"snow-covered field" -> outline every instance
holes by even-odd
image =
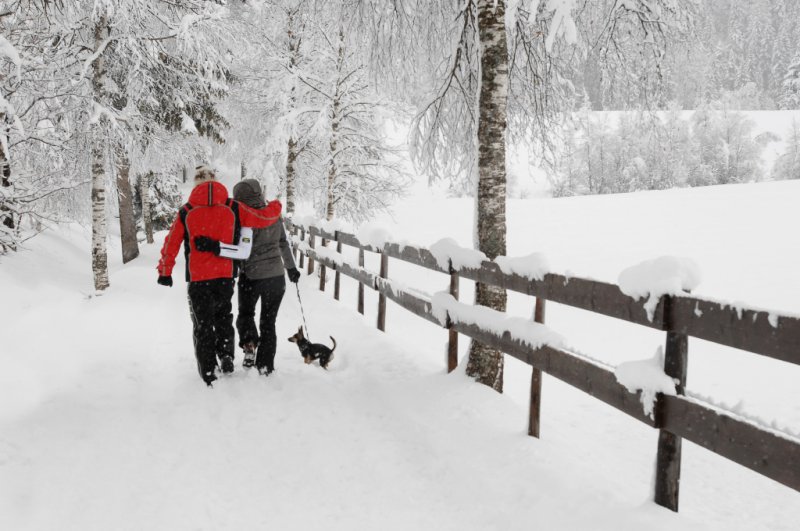
[[[316,278],[300,280],[312,340],[334,335],[340,345],[329,373],[304,365],[293,344],[279,340],[276,374],[267,380],[240,369],[208,391],[196,375],[184,285],[177,272],[172,290],[156,285],[155,261],[163,235],[134,262],[123,267],[112,249],[112,288],[100,297],[91,296],[88,233],[74,226],[38,237],[23,251],[0,261],[0,328],[2,339],[0,386],[0,529],[533,529],[796,529],[800,516],[800,495],[695,446],[685,443],[680,514],[673,514],[650,503],[657,432],[551,378],[545,378],[541,441],[526,437],[529,368],[511,359],[507,361],[506,393],[500,396],[457,373],[444,374],[445,332],[389,303],[386,335],[374,330],[376,296],[368,293],[366,317],[355,314],[355,284],[345,278],[341,304],[316,290]],[[800,285],[797,281],[800,242],[795,237],[800,181],[611,196],[510,201],[509,255],[545,252],[554,270],[614,281],[627,266],[662,255],[691,256],[704,274],[695,293],[800,314]],[[791,431],[800,432],[799,367],[691,340],[688,388]],[[652,357],[664,334],[552,304],[546,322],[576,348],[612,364]],[[428,245],[448,235],[464,245],[471,243],[472,203],[419,190],[396,206],[394,218],[382,220],[394,237]],[[432,293],[447,287],[446,277],[391,260],[389,276]],[[279,338],[289,337],[301,320],[295,292],[289,288],[278,320]],[[512,293],[508,313],[530,316],[532,300]],[[462,281],[462,300],[470,301],[470,285]]]
[[[743,110],[732,110],[729,112],[743,115],[754,125],[750,134],[753,139],[764,138],[771,138],[763,147],[760,153],[760,164],[765,179],[770,181],[775,163],[781,156],[791,151],[790,139],[793,123],[800,124],[800,110],[763,111]],[[535,197],[548,198],[552,196],[552,185],[544,169],[536,165],[537,161],[530,157],[530,145],[522,143],[510,143],[507,164],[509,172],[508,192],[510,197],[527,199]],[[593,111],[589,114],[593,120],[608,120],[615,128],[624,114],[636,114],[630,111]],[[389,130],[397,144],[402,144],[407,135],[407,128],[398,125],[397,131]],[[681,112],[681,119],[690,123],[696,111],[686,110]],[[667,119],[665,113],[658,113],[663,119]],[[722,111],[711,111],[712,116]]]

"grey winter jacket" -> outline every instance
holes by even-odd
[[[266,228],[254,230],[253,244],[250,256],[242,265],[241,270],[246,277],[255,280],[275,277],[284,275],[284,269],[296,268],[282,220]],[[260,185],[255,179],[245,179],[236,184],[233,189],[234,199],[254,208],[262,208],[266,205]]]

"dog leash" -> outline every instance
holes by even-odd
[[[299,303],[301,311],[301,315],[303,320],[303,325],[305,329],[306,338],[310,340],[310,334],[309,334],[304,313],[304,311],[301,298],[300,296],[299,287],[298,283],[295,283],[296,290]]]

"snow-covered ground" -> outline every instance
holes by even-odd
[[[602,196],[590,196],[556,199],[511,200],[508,209],[508,256],[524,256],[538,251],[545,255],[553,271],[570,275],[586,276],[616,283],[621,272],[631,266],[663,255],[692,258],[702,274],[702,281],[693,293],[737,304],[800,315],[800,285],[797,266],[800,261],[800,240],[794,236],[794,227],[800,226],[800,180]],[[688,388],[767,419],[796,432],[800,430],[800,401],[792,400],[800,374],[800,367],[690,338]],[[547,323],[567,338],[572,347],[612,364],[650,357],[664,341],[664,334],[606,317],[558,305],[548,307]],[[397,239],[408,240],[428,246],[446,235],[466,247],[472,244],[472,199],[449,200],[418,194],[411,208],[397,207],[393,218],[381,221]],[[390,267],[392,277],[430,292],[446,289],[448,280],[442,275],[420,274],[417,267],[393,261]],[[509,314],[531,315],[533,302],[526,296],[510,293]],[[470,300],[469,283],[464,282],[462,300]]]
[[[87,232],[73,227],[42,235],[0,263],[0,364],[0,529],[532,529],[795,529],[800,517],[800,495],[695,446],[685,443],[680,514],[673,514],[650,503],[657,432],[551,378],[545,378],[541,441],[526,437],[529,368],[511,359],[507,361],[506,394],[499,395],[457,373],[444,374],[445,332],[390,304],[385,335],[374,329],[376,297],[368,293],[366,317],[355,314],[355,283],[344,279],[340,304],[316,290],[316,278],[300,280],[312,340],[334,335],[339,345],[330,372],[304,365],[294,345],[285,340],[301,322],[296,294],[289,288],[279,318],[278,372],[267,380],[239,369],[208,391],[197,376],[191,346],[190,323],[179,262],[172,290],[156,285],[155,262],[163,235],[134,262],[122,267],[117,247],[112,249],[112,287],[101,297],[92,297]],[[509,256],[545,252],[553,269],[615,281],[625,267],[662,255],[691,256],[704,274],[696,293],[799,314],[800,286],[796,280],[800,243],[795,237],[800,181],[572,199],[511,201],[509,211]],[[800,431],[800,404],[796,396],[799,368],[694,340],[690,342],[689,391],[713,396],[792,431]],[[548,324],[576,348],[613,364],[654,356],[664,334],[552,304],[547,313]],[[423,190],[397,205],[394,218],[382,220],[393,236],[427,245],[448,235],[463,245],[471,243],[472,202],[446,199]],[[389,276],[432,293],[446,288],[448,278],[392,260]],[[532,300],[511,294],[509,314],[530,316]],[[470,285],[462,281],[462,300],[470,301]]]

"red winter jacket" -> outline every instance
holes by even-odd
[[[171,227],[161,251],[162,256],[157,268],[160,275],[171,276],[176,257],[183,242],[186,261],[186,281],[191,282],[223,278],[232,278],[235,274],[235,265],[232,259],[219,257],[210,252],[201,252],[195,249],[194,238],[198,236],[206,236],[222,243],[236,243],[241,226],[263,228],[271,225],[278,221],[282,207],[279,201],[271,201],[264,209],[256,210],[229,198],[227,190],[223,184],[214,181],[198,184],[190,194],[188,203],[182,206]]]

